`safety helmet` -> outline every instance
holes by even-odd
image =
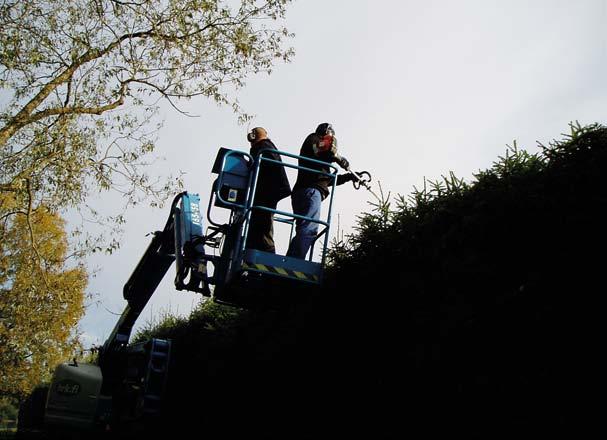
[[[316,129],[315,133],[319,136],[324,136],[328,134],[335,136],[335,132],[331,124],[329,123],[320,123]]]

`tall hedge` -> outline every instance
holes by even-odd
[[[604,216],[606,209],[607,127],[571,125],[571,133],[543,148],[542,153],[530,154],[513,146],[486,171],[479,172],[471,183],[449,175],[415,190],[409,198],[380,199],[371,212],[361,215],[357,231],[345,242],[334,244],[325,287],[311,294],[309,301],[286,311],[241,311],[207,304],[188,320],[146,332],[174,339],[167,411],[173,429],[193,428],[202,435],[260,435],[269,438],[344,438],[359,434],[374,438],[463,434],[483,438],[545,436],[580,431],[580,404],[593,381],[591,354],[597,351],[598,320],[596,314],[604,286],[604,255],[607,245]]]

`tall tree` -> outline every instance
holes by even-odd
[[[179,110],[179,99],[201,96],[232,107],[242,119],[248,117],[239,107],[235,94],[250,73],[271,72],[275,60],[290,61],[292,49],[283,47],[285,39],[291,36],[280,24],[290,0],[73,0],[69,1],[33,0],[0,0],[0,192],[13,195],[14,207],[0,206],[1,235],[14,215],[27,214],[41,204],[56,209],[82,205],[90,191],[114,189],[124,194],[128,205],[146,198],[156,205],[175,191],[175,179],[153,180],[146,174],[146,166],[154,149],[153,119],[160,99],[166,100]]]
[[[65,356],[75,342],[70,333],[81,315],[86,273],[82,267],[67,269],[64,262],[69,252],[63,223],[58,214],[67,208],[82,207],[92,191],[117,190],[126,197],[125,207],[145,199],[157,205],[176,189],[175,179],[152,180],[145,171],[154,151],[157,105],[163,98],[179,111],[179,100],[200,96],[233,108],[240,118],[247,119],[235,96],[250,73],[271,72],[275,60],[289,61],[293,50],[283,45],[291,35],[280,25],[290,0],[69,0],[0,0],[0,392],[23,393],[56,361]],[[96,250],[98,244],[84,241],[84,250]],[[114,218],[118,224],[123,220],[119,211]]]
[[[83,267],[66,267],[68,247],[63,221],[58,215],[41,206],[29,216],[21,215],[16,217],[0,242],[0,394],[18,396],[29,392],[33,386],[50,374],[51,368],[69,355],[78,342],[73,329],[83,313],[84,293],[87,282],[87,273]]]

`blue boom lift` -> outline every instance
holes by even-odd
[[[131,432],[156,417],[160,411],[170,363],[171,344],[169,340],[154,339],[136,344],[128,344],[134,324],[173,262],[176,266],[175,288],[213,297],[216,302],[243,307],[279,307],[291,304],[315,286],[322,284],[337,168],[329,164],[333,183],[326,220],[315,220],[322,226],[316,240],[323,238],[320,262],[313,261],[314,247],[305,260],[245,248],[251,215],[255,209],[274,212],[276,221],[290,224],[292,236],[294,222],[305,217],[253,204],[261,164],[265,162],[316,173],[321,171],[289,163],[286,159],[301,159],[310,163],[318,161],[279,151],[285,162],[277,161],[261,152],[257,160],[245,152],[221,148],[211,171],[217,175],[207,207],[208,229],[204,230],[199,195],[185,192],[176,196],[172,203],[169,217],[163,230],[154,232],[151,242],[124,287],[123,292],[127,305],[109,337],[100,350],[97,363],[63,363],[56,368],[50,387],[45,391],[37,390],[21,409],[19,433],[24,435],[41,428],[48,432],[88,435],[91,431],[104,432]],[[214,217],[216,208],[228,209],[228,222],[217,222]],[[355,175],[356,186],[367,186],[370,176]]]

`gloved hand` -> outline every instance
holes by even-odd
[[[349,163],[347,159],[345,157],[341,156],[337,156],[336,159],[337,164],[342,168],[344,169],[348,169],[349,167]]]
[[[354,175],[350,173],[345,173],[347,174],[342,174],[337,176],[336,186],[338,186],[351,181],[355,180],[355,176]]]

